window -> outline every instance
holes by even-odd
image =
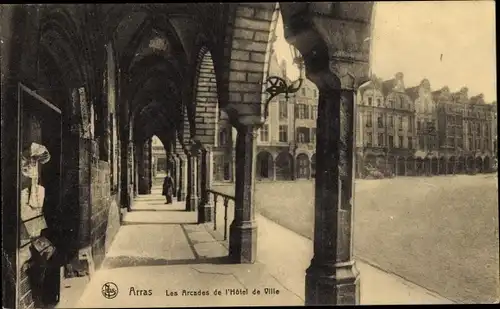
[[[369,132],[368,134],[367,132],[366,145],[367,147],[371,147],[373,143],[373,137],[371,132]]]
[[[382,105],[382,102],[380,98],[377,98],[377,105],[380,106]]]
[[[388,118],[388,124],[390,128],[393,128],[394,126],[394,117],[391,115],[389,115]]]
[[[279,141],[282,142],[287,142],[288,140],[288,126],[286,125],[280,125],[279,128]]]
[[[313,120],[317,119],[317,114],[318,110],[317,106],[312,106],[312,118]]]
[[[381,115],[379,115],[377,120],[378,124],[378,128],[382,128],[384,127],[383,120],[383,116]]]
[[[373,113],[370,112],[366,113],[366,127],[372,127],[372,114]]]
[[[408,132],[412,132],[413,130],[413,119],[410,117],[408,121]]]
[[[315,143],[316,141],[316,128],[311,128],[310,133],[310,139],[311,143]]]
[[[398,126],[401,131],[403,128],[403,118],[402,116],[398,116],[398,123],[399,121]]]
[[[413,142],[412,137],[408,137],[408,149],[412,149],[413,147]],[[402,136],[401,138],[401,144],[403,141]],[[402,144],[401,145],[402,147]]]
[[[370,105],[371,107],[373,99],[372,97],[368,97],[368,105]]]
[[[421,122],[419,119],[417,122],[417,131],[420,131],[421,129]]]
[[[309,140],[310,134],[309,128],[302,127],[298,127],[300,128],[297,128],[297,141],[300,143],[309,143],[310,139]]]
[[[264,124],[260,130],[260,140],[263,142],[267,142],[269,141],[269,137],[268,124]]]
[[[298,137],[297,139],[299,143],[304,143],[305,141],[305,136],[303,132],[297,132]]]
[[[280,119],[286,119],[288,116],[288,105],[286,101],[280,101],[279,104],[279,113]]]
[[[425,137],[426,136],[422,135],[420,136],[419,137],[419,148],[421,149],[425,149]]]
[[[474,151],[474,146],[472,137],[469,137],[468,140],[468,150],[472,151],[473,149]]]
[[[380,147],[384,146],[385,142],[384,144],[384,135],[383,133],[379,133],[378,136],[378,146]]]
[[[219,133],[219,146],[223,146],[227,144],[227,133],[226,129],[221,129],[221,131]]]
[[[227,181],[231,179],[231,166],[229,162],[225,162],[224,165],[223,175],[224,179],[225,180]]]
[[[303,104],[298,104],[297,107],[297,118],[302,119],[308,119],[309,117],[309,109],[307,105]]]
[[[394,137],[391,135],[389,135],[388,138],[388,144],[389,148],[394,148]]]

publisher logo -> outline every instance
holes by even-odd
[[[104,284],[101,290],[104,297],[108,299],[112,299],[116,297],[118,293],[118,288],[116,284],[112,282],[108,282]]]

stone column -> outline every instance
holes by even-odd
[[[177,196],[177,200],[180,201],[184,201],[185,199],[186,192],[187,178],[187,159],[185,155],[183,154],[177,154],[178,162],[179,162],[178,171],[178,179]]]
[[[313,80],[319,88],[319,98],[317,128],[316,159],[315,204],[314,255],[310,265],[306,272],[306,305],[320,305],[359,304],[360,299],[359,290],[359,272],[356,267],[352,252],[353,231],[354,177],[355,118],[356,112],[355,93],[353,85],[341,83],[336,76],[329,72],[321,72],[317,77],[321,80]]]
[[[153,183],[152,162],[153,158],[152,153],[152,142],[150,138],[147,142],[148,156],[147,174],[148,176],[148,194],[151,194],[152,185]]]
[[[213,206],[210,201],[208,190],[211,188],[212,182],[212,156],[212,152],[210,148],[206,147],[201,151],[201,171],[200,175],[201,191],[199,204],[198,209],[198,223],[212,222]]]
[[[186,211],[195,211],[198,205],[198,158],[200,151],[195,145],[188,145],[187,148],[187,159],[188,163],[187,172],[187,184],[186,207]]]
[[[145,142],[144,144],[140,145],[136,148],[137,154],[137,162],[138,184],[138,194],[147,194],[147,180],[145,164],[145,158],[147,154],[147,150]]]
[[[257,126],[253,124],[242,124],[237,128],[236,149],[236,165],[235,169],[236,173],[235,184],[235,210],[234,219],[230,226],[229,233],[229,257],[233,262],[240,263],[254,263],[256,258],[257,248],[257,228],[254,211],[255,164],[256,156],[256,144],[255,142]]]
[[[231,162],[231,182],[233,182],[234,183],[236,179],[236,152],[234,148],[232,151],[231,149],[231,157],[232,155]]]
[[[178,164],[178,158],[173,154],[168,155],[172,158],[172,167],[171,176],[173,177],[174,183],[174,194],[176,197],[177,193],[179,184],[178,173],[179,175]]]
[[[273,170],[272,179],[274,181],[276,181],[276,161],[274,158],[272,161],[272,166]]]

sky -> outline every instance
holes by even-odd
[[[421,2],[377,2],[374,7],[374,29],[372,34],[371,59],[371,72],[385,80],[393,78],[396,72],[404,73],[404,81],[407,88],[418,85],[425,78],[429,79],[433,91],[448,85],[451,91],[456,91],[465,86],[469,88],[469,96],[483,93],[486,102],[496,101],[496,68],[495,7],[493,1],[425,1]],[[287,70],[292,80],[298,78],[298,69],[292,65],[288,44],[284,38],[282,21],[280,16],[276,31],[277,39],[275,47],[278,58],[285,59],[288,65]]]

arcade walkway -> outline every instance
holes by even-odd
[[[155,187],[151,195],[139,196],[134,203],[133,210],[125,215],[124,224],[120,229],[105,259],[102,268],[92,275],[90,282],[82,292],[79,301],[69,301],[69,289],[62,291],[59,308],[95,308],[189,306],[288,305],[304,305],[304,271],[309,265],[312,254],[311,241],[259,215],[256,217],[259,228],[258,261],[254,264],[226,264],[227,243],[215,240],[211,225],[196,225],[196,212],[184,212],[184,201],[165,206],[159,187]],[[384,272],[363,262],[356,261],[361,274],[361,304],[439,304],[451,302],[395,276]],[[114,282],[118,288],[118,295],[112,299],[104,298],[101,291],[105,282]],[[208,291],[209,296],[182,296],[183,290],[197,291]],[[140,290],[151,290],[151,296],[130,296],[131,289]],[[226,289],[249,291],[247,295],[225,296]],[[264,295],[264,288],[280,293]],[[177,292],[178,296],[165,296],[166,290],[172,293]],[[252,295],[253,289],[259,289],[262,295]],[[222,296],[213,295],[216,289],[222,292]]]

